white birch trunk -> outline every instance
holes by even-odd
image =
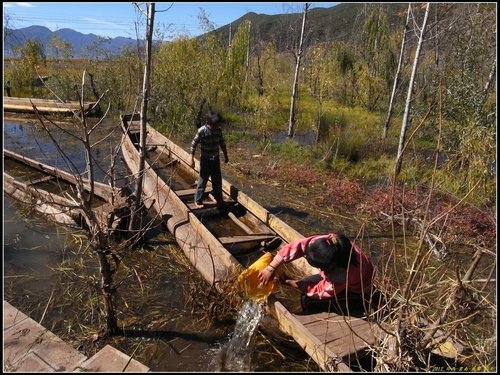
[[[382,138],[385,139],[388,131],[394,105],[395,95],[399,81],[400,77],[400,73],[402,65],[406,41],[406,37],[409,27],[408,28],[411,11],[411,2],[408,7],[407,16],[404,31],[399,59],[397,69],[394,80],[393,85],[387,116],[384,124]]]
[[[410,80],[408,90],[405,108],[399,142],[398,151],[396,159],[395,171],[395,175],[399,174],[401,167],[406,133],[408,122],[410,108],[410,104],[412,99],[412,93],[413,87],[416,71],[418,65],[420,53],[426,26],[430,7],[430,3],[427,3],[426,8],[425,14],[422,26],[415,56]]]
[[[134,226],[134,218],[136,213],[141,204],[145,164],[146,136],[148,100],[149,100],[149,86],[151,66],[151,60],[152,38],[154,21],[155,3],[148,3],[147,27],[146,34],[146,48],[144,72],[142,93],[143,95],[141,104],[140,119],[140,144],[139,153],[140,157],[139,164],[139,169],[137,179],[137,184],[135,188],[135,208],[132,212],[131,226]]]
[[[292,91],[291,100],[289,121],[288,132],[288,137],[292,139],[294,135],[295,121],[295,102],[297,97],[298,89],[298,79],[300,66],[300,62],[303,50],[303,42],[306,20],[307,11],[309,6],[308,3],[304,3],[304,8],[301,33],[298,51],[296,59],[296,64]]]

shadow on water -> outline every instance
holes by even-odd
[[[135,338],[140,337],[148,339],[159,339],[170,340],[176,338],[181,338],[187,340],[196,341],[206,343],[213,343],[224,338],[224,335],[209,332],[205,333],[169,330],[162,331],[154,330],[128,329],[124,329],[119,331],[115,336],[120,336],[132,338],[135,337]]]
[[[292,216],[298,218],[305,218],[309,216],[309,214],[303,211],[299,211],[289,207],[281,206],[275,206],[273,207],[266,207],[267,210],[271,213],[275,215],[285,215]]]

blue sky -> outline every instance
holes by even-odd
[[[145,16],[141,15],[132,2],[121,2],[117,3],[105,2],[26,2],[22,3],[4,2],[3,7],[4,26],[14,29],[35,25],[45,26],[53,31],[58,29],[69,28],[84,34],[94,34],[102,36],[115,37],[119,36],[136,38],[136,24],[140,22],[138,29],[140,37],[144,37],[145,29]],[[225,25],[249,12],[265,14],[296,13],[302,11],[304,3],[300,2],[193,2],[156,2],[155,27],[168,36],[183,35],[196,36],[205,32],[199,25],[198,17],[201,8],[212,24],[217,28]],[[331,7],[339,3],[325,2],[310,3],[312,8],[317,7]],[[139,3],[142,7],[145,11],[145,3]]]

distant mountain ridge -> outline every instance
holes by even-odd
[[[360,16],[364,13],[365,15],[376,9],[382,9],[387,13],[390,26],[401,30],[404,25],[408,3],[340,3],[332,7],[326,8],[318,7],[308,10],[306,22],[306,38],[313,44],[332,40],[347,42],[351,36],[359,36],[360,31]],[[279,51],[289,48],[292,40],[299,41],[303,13],[289,13],[273,15],[260,14],[249,12],[238,19],[213,31],[224,40],[228,40],[230,33],[234,34],[240,25],[246,21],[250,21],[252,39],[265,42],[273,41]]]
[[[89,48],[100,44],[109,51],[112,55],[120,54],[124,48],[132,48],[136,46],[137,41],[131,38],[122,37],[110,38],[101,37],[94,34],[84,34],[68,28],[61,29],[53,31],[43,26],[35,26],[37,25],[24,28],[14,29],[4,28],[4,57],[13,57],[16,46],[23,45],[29,40],[37,40],[45,47],[45,51],[48,57],[53,57],[48,47],[51,39],[55,36],[72,46],[72,57],[77,58],[83,57],[89,53]]]
[[[371,11],[370,7],[384,8],[389,17],[391,27],[403,28],[407,3],[380,3],[376,4],[364,3],[339,3],[338,5],[328,8],[313,8],[308,11],[307,18],[307,36],[312,44],[319,43],[329,40],[346,41],[353,35],[357,35],[361,32],[359,23],[360,15]],[[44,45],[47,56],[52,57],[48,48],[50,40],[54,35],[73,46],[73,57],[80,58],[88,55],[92,47],[100,46],[113,55],[120,54],[124,48],[136,48],[137,40],[123,37],[111,38],[105,38],[92,34],[84,34],[67,28],[58,30],[53,32],[44,26],[31,26],[26,28],[16,29],[4,28],[4,57],[10,57],[14,55],[15,46],[24,44],[28,39],[37,39]],[[233,37],[240,24],[247,20],[251,22],[251,34],[253,39],[264,42],[275,41],[279,52],[289,47],[293,40],[299,37],[302,13],[289,13],[273,15],[260,14],[249,12],[238,19],[209,33],[215,33],[225,40],[228,40],[230,33]],[[99,53],[94,49],[93,53]]]

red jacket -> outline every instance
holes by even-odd
[[[364,254],[358,246],[352,243],[356,258],[359,264],[355,266],[350,264],[347,270],[347,278],[339,280],[338,270],[320,271],[321,279],[308,282],[306,277],[302,282],[307,285],[306,292],[307,296],[312,298],[321,299],[331,298],[337,295],[342,296],[340,293],[344,291],[359,293],[370,293],[374,271],[374,267],[369,257]],[[308,244],[319,238],[335,238],[337,234],[332,233],[321,235],[315,235],[290,243],[279,250],[271,263],[276,267],[283,263],[287,263],[304,256],[304,251]]]

